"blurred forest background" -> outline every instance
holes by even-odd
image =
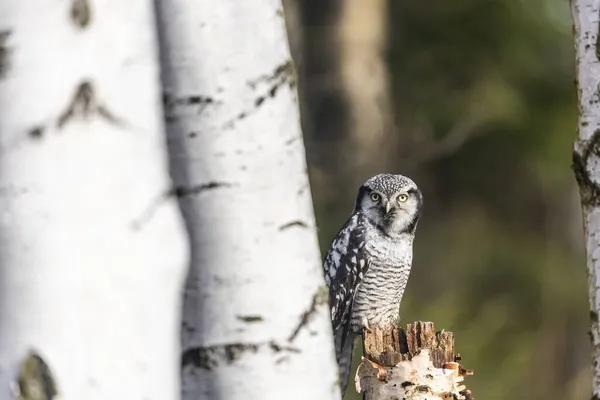
[[[417,232],[414,267],[401,310],[403,324],[416,320],[433,320],[437,327],[454,331],[464,365],[476,372],[467,382],[477,398],[488,400],[511,399],[589,399],[590,389],[587,288],[578,191],[570,165],[576,126],[576,95],[574,87],[574,56],[568,0],[284,0],[286,20],[299,79],[299,90],[308,162],[323,250],[352,210],[357,187],[372,174],[384,171],[409,175],[423,188],[426,208]],[[360,399],[351,389],[345,399]]]

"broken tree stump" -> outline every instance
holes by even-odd
[[[455,354],[454,333],[443,330],[436,333],[433,322],[419,322],[407,324],[406,330],[393,327],[384,330],[376,328],[363,334],[364,356],[355,376],[356,390],[363,393],[363,400],[432,400],[437,399],[448,400],[453,399],[474,400],[470,392],[461,383],[466,375],[471,375],[473,371],[464,369],[458,362],[460,358]]]

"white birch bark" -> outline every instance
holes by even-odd
[[[182,370],[184,399],[333,399],[339,396],[326,289],[323,281],[296,97],[294,74],[289,52],[280,0],[157,0],[170,149],[180,198],[192,240],[192,270],[188,281],[184,311]]]
[[[429,349],[424,349],[410,360],[402,361],[392,368],[374,368],[371,362],[363,359],[357,370],[355,377],[355,387],[357,392],[363,394],[365,400],[439,400],[449,399],[464,400],[470,398],[466,394],[466,387],[463,383],[465,374],[461,372],[461,366],[457,363],[450,363],[442,368],[435,368],[431,360]]]
[[[573,167],[580,188],[587,259],[591,325],[593,378],[593,398],[600,398],[600,327],[598,317],[600,310],[600,106],[600,37],[599,33],[600,13],[600,0],[572,0],[571,4],[574,23],[574,34],[576,54],[576,66],[579,109],[578,137],[575,142],[573,157]]]
[[[180,298],[187,258],[187,241],[175,199],[165,195],[170,189],[160,98],[157,45],[152,4],[143,0],[26,0],[0,1],[0,399],[13,399],[9,387],[26,400],[53,398],[51,385],[56,387],[60,399],[175,399],[179,394],[179,329]],[[40,376],[48,366],[54,386]],[[34,393],[36,386],[47,394]],[[31,350],[41,358],[28,355]]]

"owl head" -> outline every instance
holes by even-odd
[[[404,233],[413,234],[420,216],[423,203],[422,194],[414,182],[405,176],[389,174],[379,174],[369,179],[360,187],[354,212],[362,212],[370,223],[378,227],[389,236],[397,236]]]

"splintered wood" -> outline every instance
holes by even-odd
[[[436,332],[432,322],[416,322],[408,325],[406,331],[395,327],[385,330],[375,328],[363,335],[364,355],[355,377],[356,390],[363,393],[364,400],[420,400],[451,399],[474,400],[469,390],[461,383],[466,375],[472,375],[473,371],[464,369],[458,362],[460,358],[455,355],[453,332],[444,331]]]

